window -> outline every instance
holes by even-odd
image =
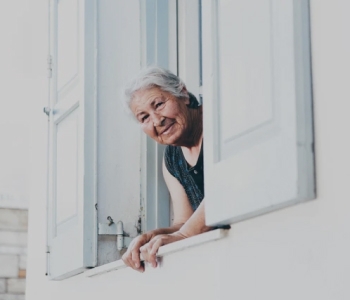
[[[128,121],[112,99],[120,95],[126,82],[144,65],[157,64],[178,74],[185,82],[189,90],[204,102],[204,148],[206,216],[208,225],[220,225],[232,223],[315,197],[309,22],[308,17],[308,2],[268,0],[240,1],[219,0],[207,1],[193,0],[98,2],[94,0],[51,0],[51,38],[49,66],[52,71],[50,83],[50,166],[48,232],[49,274],[52,279],[62,279],[118,258],[114,237],[98,236],[98,223],[107,223],[107,217],[124,222],[131,236],[137,235],[136,225],[140,217],[143,231],[169,226],[170,220],[169,196],[161,172],[163,147],[139,133],[138,125]]]

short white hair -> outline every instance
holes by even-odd
[[[164,91],[169,93],[178,98],[190,98],[186,91],[186,87],[184,83],[180,78],[169,71],[160,67],[154,66],[150,66],[140,71],[140,72],[134,80],[132,80],[125,90],[126,101],[129,107],[130,107],[135,92],[152,88],[153,87],[157,87]]]

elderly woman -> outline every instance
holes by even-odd
[[[160,144],[167,145],[163,160],[163,175],[171,196],[174,214],[174,222],[171,227],[156,229],[145,233],[135,238],[122,258],[125,264],[141,272],[145,270],[140,261],[140,252],[145,261],[149,262],[153,267],[157,267],[156,254],[160,246],[193,236],[211,229],[205,225],[204,209],[203,159],[202,140],[203,142],[202,109],[194,95],[188,92],[185,85],[178,77],[166,70],[156,67],[150,67],[139,74],[126,91],[128,105],[145,133]]]

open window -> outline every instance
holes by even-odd
[[[142,31],[143,58],[142,63],[143,67],[150,65],[157,65],[167,69],[178,75],[185,83],[189,91],[191,92],[201,101],[202,78],[201,68],[202,64],[201,53],[201,1],[197,0],[171,0],[169,1],[157,0],[142,2],[142,14],[143,18],[141,28],[145,29]],[[144,210],[143,219],[143,228],[145,231],[169,226],[171,222],[171,210],[168,191],[164,182],[162,172],[162,163],[165,146],[158,144],[143,134],[142,139],[142,148],[141,152],[142,160],[142,176],[141,180],[142,190],[142,198]]]
[[[208,225],[226,225],[299,202],[315,198],[311,75],[308,1],[255,0],[251,1],[207,0],[157,0],[135,1],[51,0],[50,9],[50,106],[48,110],[50,129],[48,216],[48,272],[51,279],[64,279],[87,269],[119,259],[122,253],[117,249],[115,235],[97,234],[101,224],[123,221],[126,233],[133,237],[142,231],[169,226],[171,219],[169,195],[162,174],[163,147],[141,133],[138,124],[126,115],[121,103],[124,86],[143,66],[155,64],[168,69],[183,79],[189,89],[204,105],[204,152],[206,217]]]

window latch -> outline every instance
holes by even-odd
[[[119,251],[129,246],[131,241],[133,238],[130,237],[125,235],[123,228],[123,222],[119,221],[115,224],[113,220],[109,215],[106,219],[110,222],[108,223],[99,223],[98,230],[98,234],[101,235],[112,235],[117,236],[117,250]]]

